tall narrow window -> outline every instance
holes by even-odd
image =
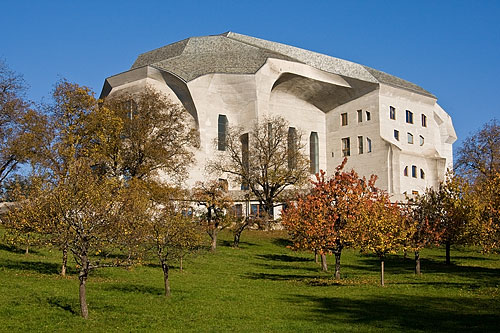
[[[425,114],[422,114],[421,117],[422,125],[423,127],[427,127],[427,121],[426,123],[427,118]]]
[[[342,113],[341,116],[341,122],[342,126],[344,126],[348,125],[348,114],[346,113]]]
[[[365,139],[367,140],[367,153],[371,153],[372,151],[372,140],[369,138]]]
[[[424,137],[421,135],[419,136],[420,140],[420,146],[423,146],[425,141]]]
[[[390,119],[395,120],[396,118],[396,111],[394,107],[392,106],[390,106]]]
[[[414,143],[413,136],[412,134],[408,132],[407,135],[408,139],[408,143],[411,144],[413,144]]]
[[[219,114],[218,119],[218,150],[221,151],[225,151],[226,149],[226,138],[227,134],[228,120],[226,116],[227,115],[223,115]]]
[[[223,191],[227,192],[228,190],[228,183],[227,179],[220,178],[218,179],[219,183],[219,184],[223,190]]]
[[[123,103],[124,107],[127,111],[127,118],[131,120],[136,116],[138,115],[138,108],[137,103],[133,100],[132,99],[125,102]]]
[[[413,123],[413,113],[411,111],[407,110],[406,111],[406,123],[414,124]]]
[[[371,115],[370,111],[366,111],[366,120],[369,121],[371,120]]]
[[[421,179],[425,179],[425,173],[423,169],[420,169],[420,177]]]
[[[412,165],[412,176],[413,178],[417,178],[417,167],[414,165]]]
[[[246,178],[248,177],[249,167],[249,137],[248,133],[246,133],[240,136],[242,155],[242,163],[244,174],[246,175],[245,179]],[[248,183],[247,183],[244,178],[242,181],[241,188],[243,190],[248,190]]]
[[[358,136],[358,152],[359,154],[363,154],[363,136]]]
[[[408,176],[408,166],[405,166],[404,171],[404,176]]]
[[[399,131],[398,130],[394,130],[394,138],[399,141]]]
[[[357,113],[358,123],[361,123],[363,121],[363,117],[362,110],[357,110]]]
[[[319,143],[318,136],[317,132],[311,132],[310,137],[310,172],[314,174],[318,173],[319,171]]]
[[[350,138],[348,137],[342,139],[342,154],[344,157],[349,156],[350,156]]]
[[[288,134],[288,168],[291,170],[295,168],[296,168],[297,146],[297,132],[295,128],[293,127],[289,127]]]

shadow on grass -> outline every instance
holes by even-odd
[[[316,267],[303,267],[295,265],[291,265],[272,263],[257,263],[256,265],[260,267],[263,267],[267,269],[280,270],[288,270],[288,271],[292,270],[296,270],[312,272],[316,272],[316,273],[321,271],[321,267],[319,265]]]
[[[500,319],[500,305],[494,300],[488,300],[457,297],[429,297],[402,295],[384,295],[365,299],[354,299],[335,297],[318,297],[302,295],[296,295],[286,300],[292,304],[307,304],[312,314],[302,319],[306,320],[336,321],[349,325],[364,325],[381,328],[387,330],[405,331],[470,332],[497,332]]]
[[[286,274],[264,273],[249,273],[242,276],[244,277],[253,280],[259,279],[261,280],[282,281],[300,281],[309,279],[313,277],[313,276],[308,275],[290,274]]]
[[[276,238],[271,240],[274,245],[285,247],[292,246],[293,244],[294,243],[290,240],[285,238]]]
[[[55,307],[59,308],[65,311],[69,312],[74,315],[78,314],[78,311],[76,311],[68,300],[62,297],[48,297],[47,300],[48,304]]]
[[[257,258],[268,260],[278,261],[285,262],[308,262],[313,261],[313,258],[309,258],[299,257],[281,254],[268,254],[264,255],[257,255]]]
[[[17,247],[13,245],[10,245],[0,244],[0,250],[8,251],[9,252],[19,254],[25,254],[25,249]],[[38,254],[38,251],[35,250],[31,248],[29,249],[29,253],[34,254]]]
[[[29,271],[33,271],[42,274],[59,274],[61,269],[61,265],[59,264],[43,262],[27,261],[22,261],[0,260],[0,266],[10,269]],[[67,274],[71,274],[76,272],[75,270],[67,268]]]
[[[456,277],[464,278],[473,280],[483,286],[497,286],[500,282],[500,268],[493,268],[465,265],[464,264],[458,265],[452,263],[447,265],[439,260],[437,260],[426,258],[421,258],[421,269],[423,274],[436,274],[443,273],[452,275]],[[390,274],[393,273],[410,273],[414,271],[414,260],[404,260],[402,257],[392,256],[385,260],[385,271]],[[346,265],[346,266],[357,270],[366,271],[375,271],[380,269],[380,262],[377,256],[363,256],[361,260],[362,265]]]
[[[220,246],[227,247],[233,247],[233,241],[225,240],[221,240],[219,244]],[[244,241],[240,241],[239,243],[239,247],[254,246],[257,244],[253,243],[252,243]]]
[[[125,292],[132,293],[139,293],[157,295],[163,295],[164,293],[164,289],[155,287],[141,285],[133,284],[113,284],[115,285],[111,285],[104,287],[106,290],[111,291]]]

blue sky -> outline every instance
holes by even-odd
[[[436,95],[441,106],[452,116],[459,139],[455,147],[467,136],[486,122],[500,115],[500,87],[497,81],[500,76],[500,1],[271,1],[147,1],[37,1],[14,0],[2,2],[0,14],[0,55],[13,70],[24,75],[30,86],[28,97],[37,101],[48,96],[55,82],[61,77],[91,87],[98,95],[106,77],[128,70],[138,54],[188,37],[215,34],[231,31],[292,45],[363,64],[409,80],[423,87]]]

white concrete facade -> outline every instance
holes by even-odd
[[[452,166],[452,145],[456,138],[450,116],[436,103],[436,97],[414,84],[358,64],[281,44],[232,33],[222,35],[192,38],[140,55],[131,70],[111,77],[106,80],[101,97],[106,96],[120,90],[134,91],[149,85],[163,92],[175,101],[186,107],[198,129],[201,145],[196,154],[196,164],[192,169],[187,185],[206,179],[204,168],[206,161],[217,151],[214,142],[218,135],[218,117],[225,114],[229,124],[250,128],[255,121],[271,115],[280,115],[304,134],[303,139],[308,141],[311,132],[316,132],[319,139],[319,168],[331,173],[344,157],[342,139],[349,138],[350,148],[347,167],[355,169],[361,176],[378,175],[378,187],[386,190],[396,199],[403,199],[404,193],[421,192],[428,186],[435,186],[444,179],[446,168]],[[405,121],[407,109],[413,116],[413,123]],[[347,124],[342,124],[342,114],[347,114]],[[408,143],[408,133],[412,134],[414,143]],[[231,189],[239,189],[240,184],[230,184]],[[394,107],[395,119],[391,119],[390,111]],[[394,136],[395,130],[399,131],[399,141]],[[309,145],[307,141],[306,148],[309,155]],[[422,125],[422,114],[426,123]]]

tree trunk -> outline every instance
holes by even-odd
[[[336,280],[340,280],[340,265],[341,251],[337,251],[339,252],[335,252],[335,278]]]
[[[315,259],[314,258],[316,265],[318,262],[318,252],[315,248],[314,253],[314,257]]]
[[[321,253],[321,261],[322,271],[328,271],[326,256],[324,253]]]
[[[65,276],[66,275],[67,263],[67,256],[68,250],[67,245],[63,247],[62,254],[62,263],[61,272],[61,276]]]
[[[384,259],[382,258],[380,259],[381,265],[381,286],[383,287],[385,286],[384,275]]]
[[[415,251],[415,274],[417,275],[421,275],[420,256],[419,251]]]
[[[169,275],[169,267],[166,261],[162,259],[161,264],[164,276],[165,297],[169,297],[171,294],[170,290]]]
[[[79,288],[79,298],[80,302],[81,316],[86,319],[88,318],[88,309],[86,299],[86,283],[88,276],[88,272],[89,264],[88,259],[86,255],[82,255],[81,260],[82,266],[79,273],[79,279],[80,283]]]
[[[30,246],[29,233],[27,237],[27,242],[25,250],[25,255],[28,255],[29,253],[29,244]]]
[[[403,259],[406,260],[407,258],[407,251],[405,248],[403,251]]]
[[[234,236],[233,247],[235,248],[239,248],[239,245],[241,233],[235,233]]]
[[[216,251],[217,241],[217,232],[215,228],[214,230],[212,230],[210,235],[211,237],[211,251],[214,252]]]
[[[180,270],[182,273],[183,269],[183,256],[180,256]]]
[[[445,244],[446,246],[446,263],[448,266],[451,262],[450,257],[450,250],[451,244],[448,240]]]

